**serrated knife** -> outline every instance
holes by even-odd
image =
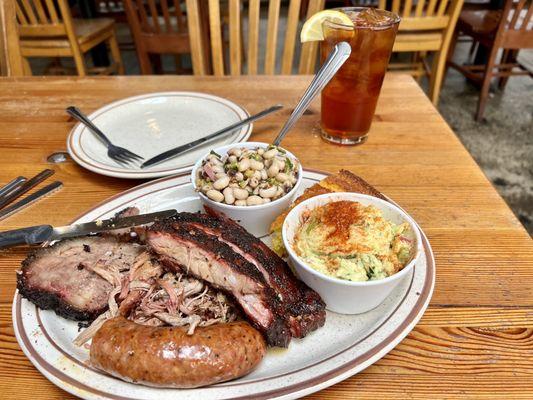
[[[33,245],[56,240],[82,236],[108,231],[133,227],[150,223],[170,217],[176,214],[177,210],[167,210],[163,211],[126,217],[113,218],[105,220],[99,220],[91,222],[53,228],[51,225],[42,225],[18,229],[4,232],[0,232],[0,248],[5,248],[24,244]]]

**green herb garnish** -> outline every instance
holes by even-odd
[[[285,173],[289,173],[293,169],[294,165],[293,164],[288,157],[287,159],[286,157],[285,162],[285,166],[284,171]]]
[[[238,163],[236,162],[232,162],[234,163],[226,164],[225,166],[226,170],[231,170],[238,171]]]
[[[316,219],[312,219],[309,223],[308,221],[308,225],[306,229],[306,233],[309,234],[310,234],[311,230],[315,229],[318,225],[318,221]]]
[[[210,153],[212,155],[214,155],[220,159],[221,159],[221,155],[220,155],[213,150],[211,150]]]
[[[345,255],[339,256],[340,258],[347,259],[347,260],[350,259],[355,259],[359,256],[356,254],[353,254],[349,255]]]

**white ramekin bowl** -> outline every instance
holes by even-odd
[[[227,216],[237,221],[247,230],[255,236],[260,237],[268,234],[270,226],[274,219],[288,208],[292,201],[302,181],[303,174],[302,165],[298,161],[298,175],[296,183],[290,192],[278,199],[266,204],[251,206],[240,206],[230,205],[213,201],[202,193],[198,192],[201,200],[204,204],[218,211],[222,212]],[[269,144],[260,142],[239,142],[213,149],[218,155],[225,155],[230,149],[235,147],[244,148],[253,148],[262,147],[266,148]],[[208,152],[196,162],[191,172],[191,183],[196,191],[196,174],[198,169],[209,154]],[[288,156],[294,160],[298,160],[291,152],[286,151]]]
[[[357,314],[366,312],[376,307],[386,299],[403,278],[410,274],[416,261],[421,253],[421,239],[419,231],[413,219],[398,207],[388,202],[372,196],[354,193],[330,193],[311,198],[299,204],[289,212],[284,222],[282,232],[284,245],[288,252],[290,261],[300,279],[313,289],[319,293],[325,302],[328,310],[343,314]],[[300,258],[293,249],[294,238],[297,228],[301,225],[303,213],[328,203],[342,200],[355,201],[365,205],[372,205],[381,210],[386,219],[397,224],[408,222],[410,229],[407,235],[413,242],[414,248],[413,255],[409,263],[399,272],[383,279],[361,282],[354,282],[331,277],[315,270]]]

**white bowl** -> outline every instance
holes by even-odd
[[[411,274],[413,267],[421,252],[421,239],[419,231],[413,219],[402,210],[393,204],[372,196],[354,193],[330,193],[311,198],[301,203],[291,210],[284,222],[282,232],[284,245],[288,252],[290,261],[299,276],[306,284],[319,293],[325,302],[328,310],[343,314],[357,314],[366,312],[376,307],[386,299],[403,278]],[[410,261],[402,270],[391,276],[382,279],[362,282],[355,282],[328,276],[315,270],[300,258],[293,249],[294,238],[296,231],[302,222],[302,214],[331,202],[342,200],[356,201],[364,205],[372,205],[381,210],[386,219],[396,224],[407,222],[411,228],[407,235],[412,241],[415,247]]]
[[[254,235],[258,237],[268,235],[270,226],[274,219],[288,208],[292,201],[302,180],[303,172],[301,164],[298,161],[298,174],[297,181],[291,191],[278,199],[266,204],[251,206],[237,206],[216,202],[210,199],[202,193],[198,192],[202,202],[208,206],[218,211],[222,212],[229,217],[237,221],[247,230]],[[235,147],[244,148],[253,148],[262,147],[266,148],[269,144],[260,142],[241,142],[231,144],[213,149],[218,154],[222,156],[226,154],[228,150]],[[198,169],[209,154],[208,152],[196,162],[191,172],[191,183],[196,191],[196,174]],[[287,155],[296,160],[298,159],[290,152],[286,151]]]

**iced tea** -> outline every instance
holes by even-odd
[[[326,20],[323,25],[325,39],[321,45],[322,61],[329,54],[335,44],[341,41],[347,41],[351,46],[352,52],[349,58],[325,88],[322,92],[321,117],[322,137],[327,140],[342,144],[359,144],[365,141],[371,124],[378,98],[393,46],[399,22],[398,15],[386,11],[369,8],[357,8],[344,8],[338,9],[347,14],[354,23],[354,28]]]

